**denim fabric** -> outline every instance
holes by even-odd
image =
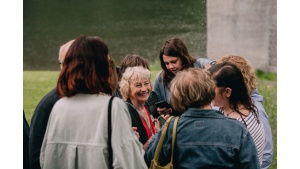
[[[209,110],[190,108],[181,116],[178,122],[176,142],[175,146],[173,163],[175,168],[208,168],[212,169],[217,168],[256,169],[260,168],[256,148],[252,139],[252,138],[244,125],[235,119],[233,119],[226,117],[220,112],[216,110]],[[161,165],[165,165],[170,161],[171,153],[172,129],[174,120],[172,119],[165,138],[161,154],[159,160]],[[149,164],[154,157],[155,150],[162,132],[159,132],[150,143],[147,152],[146,162]]]

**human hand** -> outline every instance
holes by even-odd
[[[140,138],[139,132],[137,132],[137,127],[132,127],[132,129],[137,137]]]
[[[158,119],[154,119],[154,127],[155,133],[158,133],[160,130],[160,124]]]
[[[144,151],[146,152],[146,151],[151,140],[152,140],[154,136],[153,134],[143,146]]]
[[[161,114],[160,116],[166,120],[171,116],[168,114],[164,115],[166,114]]]
[[[157,110],[158,114],[163,115],[167,115],[168,113],[168,115],[172,113],[172,108],[159,108],[158,106]]]

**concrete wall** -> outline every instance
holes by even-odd
[[[276,0],[207,0],[207,58],[214,60],[225,54],[234,54],[242,56],[249,60],[255,69],[261,69],[265,71],[276,71],[277,67],[277,11],[276,13],[277,5]]]

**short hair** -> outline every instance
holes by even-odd
[[[114,84],[110,80],[109,62],[108,53],[109,53],[108,48],[104,41],[100,37],[86,36],[77,37],[70,47],[66,54],[62,69],[60,75],[58,79],[57,86],[58,94],[62,97],[70,97],[75,95],[79,93],[90,94],[98,94],[101,92],[107,94],[111,94],[115,89]]]
[[[211,78],[209,73],[205,70],[198,68],[189,68],[178,73],[175,77],[171,82],[171,86],[170,91],[171,95],[171,99],[170,101],[173,108],[177,111],[183,113],[186,109],[191,107],[194,108],[199,108],[208,105],[210,105],[211,101],[214,99],[215,95],[215,85]]]
[[[196,60],[193,57],[189,52],[187,47],[182,40],[181,40],[177,38],[171,38],[164,43],[160,51],[160,52],[159,56],[162,69],[163,69],[160,77],[167,86],[170,82],[175,76],[173,73],[168,70],[165,64],[163,59],[163,55],[175,57],[177,57],[181,60],[183,69],[189,68],[195,66],[193,66]]]
[[[228,62],[233,64],[238,67],[241,71],[242,74],[244,78],[244,80],[247,86],[248,91],[251,95],[251,93],[255,88],[256,90],[257,84],[257,80],[256,76],[255,71],[252,67],[249,61],[242,57],[237,55],[228,54],[223,56],[222,56],[215,62],[219,63],[224,62]]]
[[[126,68],[131,67],[137,66],[141,66],[145,68],[149,69],[149,65],[148,61],[144,58],[136,54],[129,54],[125,56],[122,61],[120,65],[119,79],[120,77],[121,79],[122,74],[125,72]]]
[[[74,41],[74,40],[75,39],[71,40],[64,44],[60,46],[59,52],[58,55],[59,56],[58,59],[60,64],[62,64],[64,62],[65,56],[67,52],[67,51],[71,45]]]
[[[148,69],[138,66],[134,66],[136,67],[128,67],[123,74],[120,83],[119,81],[120,91],[123,97],[123,100],[126,101],[130,96],[131,89],[130,88],[130,84],[134,82],[138,81],[138,82],[143,80],[144,79],[150,80],[149,81],[151,86],[151,90],[152,90],[152,86],[150,78],[151,73],[150,72]]]

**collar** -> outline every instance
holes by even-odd
[[[187,117],[208,117],[221,118],[225,118],[225,116],[220,111],[212,109],[202,109],[192,108],[188,108],[182,115],[182,117],[186,116]]]

